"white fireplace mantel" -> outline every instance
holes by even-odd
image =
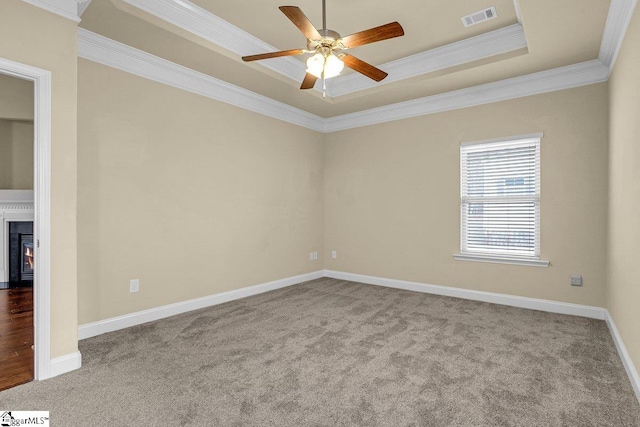
[[[0,283],[5,283],[9,281],[9,268],[8,255],[9,241],[9,222],[20,221],[34,221],[34,192],[31,190],[0,190]]]

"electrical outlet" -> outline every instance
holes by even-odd
[[[313,259],[316,260],[318,259],[318,254],[317,252],[313,252]]]
[[[337,259],[337,251],[332,251],[331,253],[332,259]]]
[[[313,252],[310,252],[310,256],[309,259],[312,260],[314,259],[313,254]]]
[[[583,280],[581,275],[571,275],[571,286],[578,287],[584,286],[583,285]]]
[[[133,279],[131,280],[130,281],[130,293],[135,293],[139,292],[140,280],[138,279]]]

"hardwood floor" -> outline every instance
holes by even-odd
[[[34,341],[33,312],[33,295],[32,288],[22,288],[18,289],[0,289],[0,391],[9,388],[34,380],[34,353],[32,349]]]

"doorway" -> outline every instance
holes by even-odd
[[[0,293],[0,391],[34,380],[35,375],[34,346],[33,275],[35,263],[33,240],[34,140],[34,82],[5,74],[0,74]]]
[[[4,317],[0,313],[0,334],[12,337],[0,342],[0,355],[13,354],[17,358],[9,360],[0,359],[0,378],[12,367],[22,366],[11,371],[16,382],[47,379],[51,374],[50,347],[50,160],[51,122],[51,72],[0,57],[0,99],[5,88],[16,103],[11,108],[21,107],[23,111],[29,110],[14,97],[17,89],[26,85],[30,90],[30,104],[31,117],[15,116],[11,127],[11,149],[6,147],[0,153],[0,166],[3,170],[0,174],[0,200],[4,200],[4,211],[0,211],[0,225],[7,238],[0,245],[0,260],[6,260],[7,265],[0,273],[0,311],[5,308]],[[9,278],[9,261],[5,256],[9,252],[10,228],[15,228],[18,251],[14,269],[20,269],[17,282]],[[13,139],[15,133],[22,135],[20,140],[29,139],[31,144],[17,142]],[[29,364],[17,361],[21,357],[29,360]],[[32,223],[26,228],[15,223]],[[11,345],[17,346],[12,354]],[[24,158],[30,158],[30,163],[25,162]],[[7,124],[4,122],[6,139]],[[14,325],[5,325],[8,321]]]

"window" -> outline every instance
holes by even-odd
[[[548,262],[540,260],[540,140],[542,134],[490,142],[468,143],[461,144],[461,255],[456,255],[456,259],[548,266]]]

